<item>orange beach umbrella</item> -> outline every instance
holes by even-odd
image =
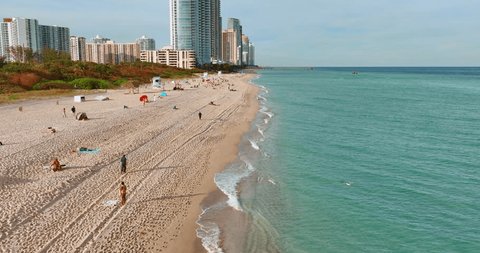
[[[140,98],[140,100],[141,102],[146,101],[148,101],[148,96],[146,95],[142,95]]]

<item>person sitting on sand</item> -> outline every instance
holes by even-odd
[[[178,108],[175,104],[173,108],[175,110],[177,110]]]
[[[0,146],[3,145],[2,141],[1,143],[0,141]]]
[[[50,166],[54,172],[57,171],[61,170],[61,166],[59,161],[58,158],[55,158],[52,162]]]

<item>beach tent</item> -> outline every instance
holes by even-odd
[[[156,88],[157,89],[162,88],[161,81],[161,79],[158,75],[157,77],[153,77],[152,80],[152,88]]]
[[[79,114],[79,115],[77,119],[80,120],[88,120],[87,114],[84,112],[80,113]]]
[[[148,100],[148,96],[147,95],[143,95],[138,99],[142,102],[144,101],[147,102]]]
[[[85,96],[83,95],[76,95],[78,96],[74,96],[74,102],[85,102]]]

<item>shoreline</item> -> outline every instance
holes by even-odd
[[[197,221],[204,200],[219,193],[214,181],[214,175],[237,157],[239,141],[248,130],[258,110],[257,87],[249,83],[253,75],[232,74],[214,78],[209,82],[202,82],[199,78],[189,79],[183,91],[174,91],[167,85],[168,97],[154,99],[143,106],[139,101],[139,96],[145,93],[149,98],[160,91],[143,88],[139,94],[128,94],[123,90],[111,90],[100,95],[108,96],[111,100],[99,101],[92,98],[96,95],[87,95],[87,102],[73,103],[72,96],[42,100],[31,100],[0,106],[0,112],[4,120],[0,122],[0,140],[4,145],[0,146],[0,193],[4,197],[0,201],[0,251],[25,251],[48,250],[54,252],[79,251],[120,251],[131,250],[142,252],[205,252],[196,233]],[[127,186],[127,201],[125,207],[115,204],[118,197],[118,186],[123,180]],[[63,170],[55,172],[48,169],[48,165],[54,156],[67,166]],[[77,109],[76,113],[85,112],[90,120],[77,121],[69,110],[73,104]],[[119,158],[125,154],[128,162],[126,174],[119,174]],[[98,149],[96,153],[83,154],[72,152],[79,147]],[[228,89],[231,84],[235,92]],[[65,116],[61,108],[66,108]],[[199,119],[199,111],[204,116]]]
[[[250,91],[246,100],[241,109],[236,114],[242,115],[243,120],[240,124],[236,124],[232,126],[225,126],[224,129],[228,128],[224,138],[214,147],[214,151],[209,160],[209,171],[201,188],[201,192],[209,192],[204,198],[198,198],[194,200],[187,216],[187,222],[184,229],[178,239],[172,245],[167,248],[166,252],[207,252],[203,246],[200,238],[195,234],[198,227],[197,221],[202,212],[202,207],[210,205],[208,203],[216,202],[220,199],[228,198],[220,190],[214,181],[215,174],[222,171],[230,164],[238,158],[239,145],[244,135],[247,134],[251,127],[251,123],[255,120],[259,107],[257,96],[260,89],[249,82],[254,79],[253,74],[243,76],[242,81],[248,83]],[[194,243],[185,243],[185,241],[191,241]]]

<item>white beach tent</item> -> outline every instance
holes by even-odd
[[[83,95],[76,95],[78,96],[74,96],[74,102],[85,102],[85,96]]]
[[[161,78],[158,76],[154,77],[152,79],[152,88],[158,88],[156,89],[162,88],[161,82]]]

